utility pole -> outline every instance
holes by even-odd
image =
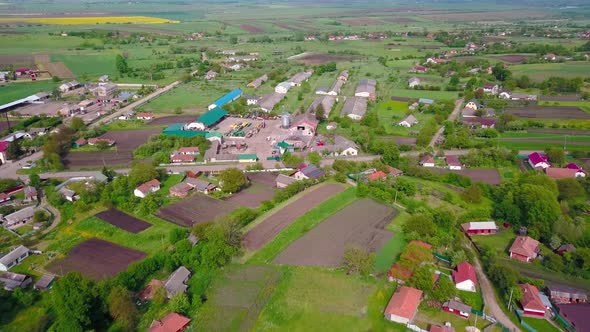
[[[511,288],[510,299],[509,297],[508,307],[509,311],[511,310],[511,306],[512,306],[511,300],[513,293],[513,288]]]

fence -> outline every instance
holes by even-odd
[[[515,309],[514,311],[521,325],[529,331],[532,332],[537,332],[537,330],[532,327],[524,321],[522,320],[521,316],[523,313],[523,311],[521,310],[517,310]]]
[[[569,331],[574,332],[575,332],[575,328],[564,319],[557,311],[554,307],[551,307],[551,309],[555,316]]]
[[[424,330],[419,327],[415,325],[411,324],[408,323],[406,326],[408,329],[418,332],[429,332],[426,330]]]
[[[435,253],[433,253],[434,256],[440,260],[441,260],[449,264],[451,263],[451,259],[448,257]]]

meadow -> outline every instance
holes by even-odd
[[[526,75],[534,81],[542,81],[552,76],[559,77],[565,77],[569,78],[578,77],[589,77],[590,75],[588,71],[588,62],[577,61],[570,61],[562,63],[552,63],[530,64],[515,65],[510,67],[510,69],[515,77]]]
[[[6,85],[4,86],[0,85],[0,105],[11,102],[18,99],[24,98],[42,91],[50,92],[56,87],[60,84],[49,80],[45,80],[43,81],[39,81],[27,83],[17,83]]]

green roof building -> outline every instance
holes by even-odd
[[[203,123],[206,127],[210,127],[217,123],[226,116],[228,112],[218,107],[215,108],[203,114],[198,117],[197,122]]]
[[[238,156],[238,161],[241,163],[253,162],[257,162],[258,160],[258,158],[256,154],[241,154],[239,155]]]
[[[204,131],[190,130],[185,130],[184,128],[185,124],[183,123],[176,123],[178,124],[173,124],[168,127],[164,129],[163,134],[170,136],[186,137],[188,138],[198,136],[200,135],[205,137],[208,132]]]

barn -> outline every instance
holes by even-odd
[[[467,234],[474,235],[485,235],[494,234],[498,231],[498,227],[494,221],[485,221],[483,222],[471,222],[462,224],[462,228]]]

